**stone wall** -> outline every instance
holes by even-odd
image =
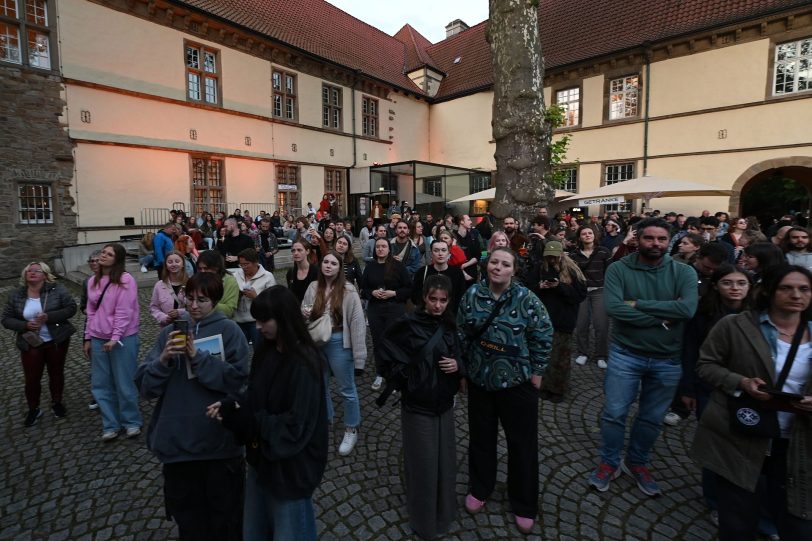
[[[70,189],[73,177],[72,144],[61,121],[65,104],[62,95],[63,86],[59,76],[29,68],[0,66],[0,183],[0,258],[0,278],[16,276],[27,263],[36,260],[43,260],[51,264],[60,254],[61,246],[76,244],[76,215]],[[21,223],[19,188],[22,184],[50,185],[52,206],[52,223],[32,224]]]

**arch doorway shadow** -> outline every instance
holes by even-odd
[[[730,199],[729,212],[733,215],[757,216],[762,224],[769,223],[771,217],[779,218],[790,211],[809,215],[812,203],[812,156],[794,156],[763,161],[752,166],[742,173],[733,185],[733,194]]]

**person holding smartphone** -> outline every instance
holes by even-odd
[[[251,353],[244,335],[237,324],[215,308],[223,295],[223,282],[215,273],[203,272],[193,276],[186,284],[186,294],[188,315],[163,328],[154,346],[136,372],[135,381],[143,399],[159,399],[147,430],[147,446],[163,465],[165,503],[168,514],[177,523],[181,539],[238,541],[242,539],[242,524],[244,477],[243,449],[231,432],[206,417],[206,409],[210,403],[239,395],[247,380]]]

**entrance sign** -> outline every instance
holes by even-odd
[[[295,184],[279,184],[277,188],[278,191],[298,191],[298,186]]]
[[[618,196],[594,197],[595,198],[579,199],[578,202],[579,206],[601,205],[610,204],[618,204],[625,203],[625,198],[622,194]]]

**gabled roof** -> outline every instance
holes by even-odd
[[[404,67],[406,74],[424,66],[428,66],[437,70],[436,65],[426,50],[433,44],[409,24],[405,24],[393,37],[402,42],[405,47],[405,58]]]
[[[411,70],[426,65],[446,74],[436,98],[442,99],[488,87],[493,84],[490,48],[485,39],[487,20],[433,45],[408,24],[393,37],[355,18],[324,0],[174,0],[247,28],[331,62],[363,72],[369,76],[417,94],[424,94],[406,75]],[[539,0],[539,20],[542,49],[547,69],[563,66],[695,32],[731,24],[771,13],[809,4],[809,0],[630,0],[608,2],[603,0]]]

